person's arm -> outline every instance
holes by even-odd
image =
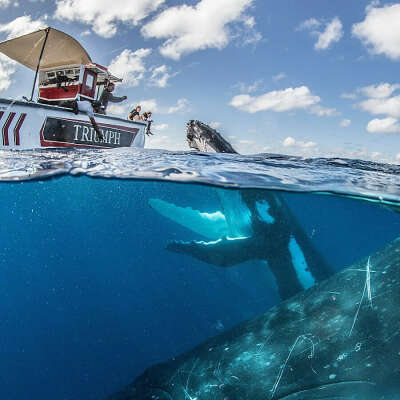
[[[117,103],[121,102],[127,99],[127,96],[118,97],[113,95],[112,93],[109,93],[109,95],[108,99],[110,102]]]

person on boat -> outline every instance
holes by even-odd
[[[113,95],[112,92],[114,91],[115,87],[114,83],[110,82],[104,89],[99,101],[100,103],[100,107],[99,112],[105,114],[108,106],[108,102],[117,103],[121,102],[127,99],[127,96],[118,97]]]
[[[140,115],[141,107],[140,105],[137,105],[136,108],[135,108],[129,113],[128,118],[130,120],[136,120],[140,119]]]
[[[148,112],[144,112],[140,117],[141,120],[146,121],[148,122],[146,130],[146,135],[151,136],[149,135],[153,135],[153,133],[151,131],[151,125],[153,121],[153,120],[150,119],[152,115],[152,112],[150,111],[146,111]]]
[[[150,111],[146,111],[148,112],[144,112],[140,117],[141,120],[148,121],[152,114],[152,112]]]
[[[74,101],[72,104],[72,108],[74,113],[78,115],[79,111],[84,113],[88,116],[95,131],[96,132],[99,139],[101,142],[103,139],[103,135],[99,128],[97,123],[94,118],[94,108],[91,102],[85,100],[82,100],[78,101]]]

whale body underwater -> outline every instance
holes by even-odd
[[[231,267],[250,260],[257,260],[266,262],[275,279],[281,299],[286,299],[328,277],[334,272],[319,253],[286,204],[284,198],[278,194],[267,191],[251,190],[229,190],[215,189],[220,201],[221,209],[208,212],[201,212],[188,207],[181,207],[158,198],[149,200],[149,205],[161,215],[203,236],[205,240],[183,241],[174,241],[167,244],[167,250],[189,255],[206,263],[222,267]],[[190,121],[187,126],[187,140],[190,147],[198,150],[225,153],[236,153],[232,146],[215,130],[199,121]]]
[[[151,367],[124,390],[111,396],[108,400],[315,400],[396,400],[400,392],[400,275],[400,239],[397,239],[382,250],[356,263],[344,270],[273,308],[261,316],[248,321],[200,345],[194,349],[165,363]]]
[[[107,400],[343,400],[398,400],[400,390],[400,252],[400,237],[381,250],[320,282],[315,282],[307,289],[300,292],[261,315],[239,325],[168,361],[149,368],[122,391],[111,396]],[[238,216],[223,212],[209,213],[203,220],[196,210],[187,209],[185,223],[188,227],[196,225],[197,232],[205,237],[209,225],[203,222],[210,220],[219,223],[213,224],[215,243],[171,243],[167,246],[179,246],[173,251],[181,251],[211,263],[228,264],[240,259],[239,253],[248,251],[245,246],[250,246],[253,251],[265,251],[257,246],[252,238],[272,225],[281,212],[288,223],[293,223],[290,212],[278,197],[257,197],[256,191],[242,191],[236,201],[245,205],[248,218],[243,217],[243,224]],[[165,203],[154,205],[174,220],[182,216],[182,210],[173,204]],[[226,233],[231,234],[229,222],[232,216],[237,236],[233,241]],[[283,231],[285,242],[296,235],[295,230]],[[296,269],[289,246],[286,254],[292,261],[289,268]],[[278,242],[280,228],[269,231]],[[317,271],[319,254],[311,253]],[[199,145],[211,147],[200,134]],[[245,233],[244,227],[253,229],[256,235]],[[271,237],[265,234],[264,240],[268,248]],[[204,250],[205,245],[210,249],[210,255]],[[304,234],[298,225],[300,238]],[[230,199],[221,203],[229,205]],[[303,243],[298,239],[299,248]]]

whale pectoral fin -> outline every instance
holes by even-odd
[[[180,207],[176,205],[160,199],[150,199],[149,204],[153,209],[163,216],[179,224],[180,225],[209,239],[214,240],[224,236],[228,235],[228,227],[225,216],[219,211],[212,213],[206,213],[187,207]]]
[[[249,238],[236,238],[232,239],[228,238],[222,238],[212,242],[195,241],[187,242],[177,241],[171,242],[167,245],[167,249],[174,252],[189,255],[206,263],[223,267],[230,267],[255,258],[249,248],[250,240]]]

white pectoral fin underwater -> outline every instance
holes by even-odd
[[[229,231],[227,222],[225,216],[219,211],[208,213],[201,212],[188,207],[180,207],[174,204],[169,203],[160,199],[149,199],[149,205],[156,211],[163,216],[209,239],[217,239],[228,235]]]

